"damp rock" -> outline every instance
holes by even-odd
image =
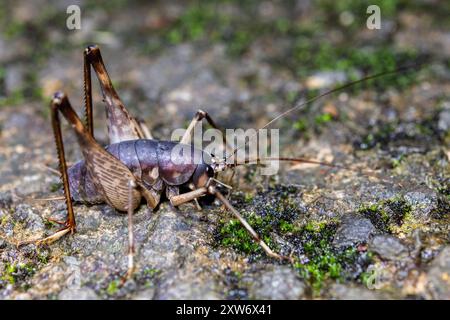
[[[12,196],[11,192],[7,191],[8,192],[0,192],[0,208],[5,208],[9,207],[12,203]],[[1,210],[0,212],[0,218],[1,216]]]
[[[26,204],[19,204],[15,209],[13,215],[13,216],[17,221],[25,224],[26,228],[32,231],[40,231],[44,229],[44,224],[41,216],[36,213],[34,209],[30,206]]]
[[[98,300],[99,298],[95,291],[89,288],[85,287],[84,288],[76,289],[65,289],[58,294],[58,299],[61,300]]]
[[[89,210],[84,218],[85,219],[80,220],[80,222],[77,226],[78,231],[80,232],[84,232],[93,231],[98,229],[101,223],[100,215],[97,211]]]
[[[160,300],[182,300],[186,299],[199,300],[216,300],[222,298],[217,287],[217,283],[213,280],[211,275],[199,275],[187,273],[182,271],[167,273],[163,280],[160,282],[155,294],[155,299]]]
[[[432,212],[437,209],[438,203],[438,197],[437,193],[433,190],[426,187],[421,187],[414,190],[407,192],[404,196],[406,203],[411,206],[411,212],[415,218],[420,219],[425,219],[429,218]]]
[[[135,300],[152,300],[155,294],[155,288],[149,288],[138,292],[133,298]]]
[[[296,300],[304,297],[305,291],[305,285],[299,278],[296,272],[287,266],[275,266],[272,270],[266,271],[256,275],[254,280],[250,282],[249,291],[249,297],[253,299],[263,299],[286,300]]]
[[[335,284],[330,288],[330,292],[331,298],[339,300],[371,300],[390,299],[385,294],[377,292],[378,291],[368,289],[363,287],[359,287],[349,286],[341,284]]]
[[[388,260],[400,260],[404,259],[408,257],[408,252],[406,247],[402,244],[400,240],[392,236],[386,235],[376,235],[370,242],[369,249],[374,252],[378,254],[382,258]]]
[[[6,248],[7,244],[6,240],[5,240],[1,238],[0,239],[0,249],[2,249]]]
[[[446,246],[441,252],[433,261],[427,275],[428,277],[428,288],[431,294],[434,299],[445,300],[450,300],[450,246]]]
[[[335,235],[333,242],[333,246],[340,248],[360,243],[367,243],[371,235],[375,234],[375,228],[368,218],[362,218],[356,215],[347,215],[342,219],[342,223],[338,228]]]

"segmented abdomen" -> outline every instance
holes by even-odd
[[[161,141],[146,139],[125,141],[109,145],[105,149],[129,168],[133,175],[142,181],[143,185],[147,188],[152,188],[157,181],[170,185],[180,185],[186,183],[191,177],[198,164],[193,160],[203,162],[204,153],[190,146],[186,146],[185,152],[181,155],[177,152],[173,152],[175,147],[181,144],[169,141]],[[70,189],[73,200],[93,204],[103,202],[101,194],[97,191],[90,175],[86,168],[84,160],[78,162],[70,168],[68,172]]]

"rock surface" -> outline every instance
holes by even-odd
[[[370,220],[356,216],[352,215],[351,216],[347,216],[342,219],[342,222],[335,235],[334,239],[333,244],[338,247],[342,247],[351,246],[356,244],[367,243],[371,235],[376,231]]]
[[[249,289],[249,297],[253,299],[282,300],[297,300],[305,297],[305,284],[302,283],[295,271],[288,267],[284,266],[275,266],[272,270],[263,272],[260,279],[251,283]]]
[[[449,38],[438,9],[419,1],[393,9],[385,29],[374,33],[354,13],[354,21],[337,21],[332,17],[341,16],[341,6],[304,1],[253,2],[248,5],[227,1],[216,3],[116,1],[106,8],[84,0],[80,2],[84,11],[82,30],[68,30],[65,26],[65,3],[45,7],[42,1],[3,1],[0,10],[0,247],[0,299],[422,299],[449,299],[450,171],[448,95],[450,91]],[[165,200],[152,212],[143,203],[133,215],[137,272],[123,284],[121,280],[127,269],[128,233],[127,217],[104,204],[93,205],[75,204],[77,231],[50,245],[38,246],[32,243],[17,247],[18,242],[50,235],[61,227],[48,219],[65,220],[65,201],[41,199],[62,197],[61,183],[57,173],[58,163],[49,114],[49,99],[56,90],[65,90],[77,112],[81,115],[83,96],[82,51],[87,43],[98,43],[112,81],[129,112],[146,122],[155,138],[169,140],[174,129],[185,128],[199,108],[206,110],[221,128],[260,128],[290,107],[318,94],[330,89],[342,81],[431,58],[429,65],[413,72],[383,78],[323,98],[290,113],[269,126],[279,129],[280,155],[332,162],[351,169],[284,162],[275,176],[262,176],[255,166],[241,166],[217,178],[234,186],[228,199],[274,250],[295,260],[292,264],[267,257],[235,219],[216,202],[203,198],[200,211],[190,204],[175,209]],[[104,146],[108,142],[103,105],[97,82],[94,77],[94,137]],[[61,116],[66,155],[70,164],[82,158],[77,139]],[[379,289],[368,289],[378,279]],[[361,9],[350,5],[347,12]],[[374,270],[383,276],[374,279]]]
[[[400,240],[396,238],[391,236],[380,235],[373,238],[370,243],[370,250],[380,255],[381,258],[389,260],[400,260],[404,259],[408,257],[408,251],[406,247],[402,244]]]
[[[430,290],[431,294],[434,299],[445,300],[450,300],[450,247],[446,246],[442,251],[435,259],[432,264],[431,268],[428,272],[428,289]]]

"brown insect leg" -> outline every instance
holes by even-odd
[[[90,71],[86,71],[92,66],[98,78],[106,106],[108,121],[108,131],[110,143],[116,143],[121,141],[141,139],[144,138],[144,134],[135,118],[130,115],[114,88],[105,66],[98,46],[89,46],[84,50],[85,68],[85,79],[90,77]],[[90,88],[90,79],[85,84],[85,89],[87,89],[86,110],[87,115],[93,116],[92,115],[92,110],[87,111],[90,107],[92,109],[92,102]],[[88,123],[93,120],[89,120],[89,116],[88,117]]]
[[[214,194],[224,205],[240,222],[246,229],[251,235],[256,242],[261,246],[268,256],[281,260],[286,260],[293,263],[293,259],[291,257],[283,256],[271,250],[269,246],[262,240],[256,232],[249,224],[231,204],[223,195],[212,186],[207,187],[209,188],[204,187],[182,194],[176,196],[172,196],[170,199],[171,205],[177,206],[182,204],[196,199],[206,194],[207,193]]]
[[[19,243],[19,246],[26,243],[49,244],[57,240],[69,232],[73,233],[76,228],[75,218],[73,208],[69,185],[69,180],[67,170],[67,164],[66,162],[64,148],[61,131],[61,126],[58,111],[62,104],[64,97],[64,95],[60,93],[56,93],[53,98],[50,106],[52,123],[59,161],[59,169],[63,183],[64,193],[67,210],[67,219],[64,223],[64,227],[52,235],[45,238],[30,241],[26,241]]]
[[[291,263],[293,261],[291,257],[283,256],[278,254],[271,250],[269,246],[262,240],[256,232],[244,218],[240,214],[231,204],[220,192],[215,190],[215,189],[210,187],[209,192],[215,194],[216,196],[225,206],[235,216],[251,235],[256,242],[261,246],[268,256],[281,260],[287,260]]]
[[[208,113],[202,110],[198,110],[196,114],[186,130],[181,140],[180,139],[180,143],[186,144],[190,144],[191,138],[192,133],[196,124],[204,119],[215,129],[221,131],[223,140],[224,146],[231,151],[233,151],[233,148],[228,144],[226,140],[226,136],[224,130],[217,126]]]
[[[133,210],[134,212],[133,203],[133,190],[137,188],[136,183],[131,179],[128,184],[128,206],[127,210],[128,222],[128,268],[127,272],[125,276],[125,280],[130,278],[133,274],[135,270],[134,258],[135,250],[134,242],[133,223]]]
[[[171,196],[169,200],[170,200],[171,204],[176,207],[182,204],[193,200],[206,194],[208,190],[204,187],[201,188],[197,189],[189,192],[178,195]]]
[[[84,60],[83,58],[84,63],[83,67],[84,71],[84,104],[85,110],[86,124],[88,131],[94,138],[93,123],[92,100],[92,92],[91,71],[90,64],[87,57],[87,49],[84,52]]]
[[[71,106],[67,96],[62,93],[56,93],[54,97],[59,99],[58,109],[64,116],[71,125],[75,132],[84,157],[88,172],[90,173],[97,190],[108,204],[119,211],[127,211],[128,203],[128,180],[137,180],[125,165],[112,155],[102,148],[88,132],[79,118]],[[133,190],[133,207],[135,208],[140,204],[141,194],[139,190]]]
[[[52,125],[54,133],[59,161],[59,166],[63,182],[64,192],[64,196],[65,194],[68,216],[66,224],[69,229],[73,232],[75,231],[75,225],[76,227],[75,219],[71,197],[69,185],[69,180],[67,170],[67,165],[65,157],[64,147],[62,138],[61,127],[59,116],[58,112],[62,102],[62,98],[59,94],[55,94],[55,95],[51,102],[51,111]]]

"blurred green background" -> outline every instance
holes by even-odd
[[[419,70],[371,80],[346,90],[350,95],[372,92],[368,100],[392,107],[386,96],[392,90],[398,93],[430,80],[440,83],[449,79],[450,25],[450,5],[448,1],[425,0],[339,1],[324,0],[310,1],[234,1],[230,0],[210,1],[5,1],[0,10],[0,107],[31,105],[43,116],[47,116],[47,104],[54,91],[65,90],[76,108],[82,107],[82,49],[89,44],[99,44],[111,78],[126,106],[148,122],[160,138],[169,136],[169,129],[186,125],[198,108],[207,110],[225,127],[261,126],[296,102],[313,96],[340,83],[357,79],[363,76],[425,61],[431,63]],[[300,137],[306,139],[332,121],[349,119],[343,107],[339,113],[334,105],[311,111],[310,107],[280,120],[275,125],[291,132],[290,136],[284,131],[287,141]],[[387,128],[360,138],[362,149],[373,146],[397,125],[390,117]],[[66,26],[67,6],[77,4],[81,11],[81,30],[69,30]],[[381,12],[381,30],[371,30],[366,27],[367,6],[377,4]],[[436,115],[426,112],[416,115],[426,121]],[[99,89],[95,89],[95,105],[100,104]],[[374,126],[374,121],[365,119],[365,127]],[[101,108],[96,107],[96,115],[104,114]],[[431,109],[441,110],[442,106],[434,104]],[[96,126],[104,127],[104,121],[97,121]],[[397,106],[396,114],[401,116],[402,112]]]
[[[128,47],[134,47],[140,56],[161,56],[168,48],[184,43],[192,43],[206,47],[223,44],[229,57],[236,60],[249,55],[265,54],[265,62],[290,74],[301,81],[316,71],[327,70],[342,70],[352,79],[363,73],[374,73],[393,68],[416,59],[421,55],[440,55],[439,48],[432,48],[434,39],[421,37],[421,31],[433,30],[436,37],[441,33],[448,40],[448,30],[450,23],[448,1],[365,0],[361,1],[336,1],[328,0],[306,1],[235,1],[231,0],[211,1],[135,1],[113,0],[108,1],[3,1],[0,10],[0,106],[19,105],[25,100],[48,100],[44,77],[39,71],[46,65],[51,57],[66,52],[75,52],[81,56],[81,50],[86,44],[95,43],[115,51]],[[67,30],[66,25],[66,7],[75,3],[81,7],[81,30]],[[366,29],[367,5],[377,4],[381,8],[382,28],[375,31]],[[375,82],[377,86],[406,86],[411,79],[405,75]],[[124,57],[121,63],[127,64],[130,69],[140,67]],[[407,33],[411,30],[417,34],[406,34],[400,37],[396,36],[401,30]],[[291,92],[285,99],[293,100],[296,94]],[[18,65],[22,66],[19,71],[10,68]],[[56,70],[62,73],[66,70]]]

